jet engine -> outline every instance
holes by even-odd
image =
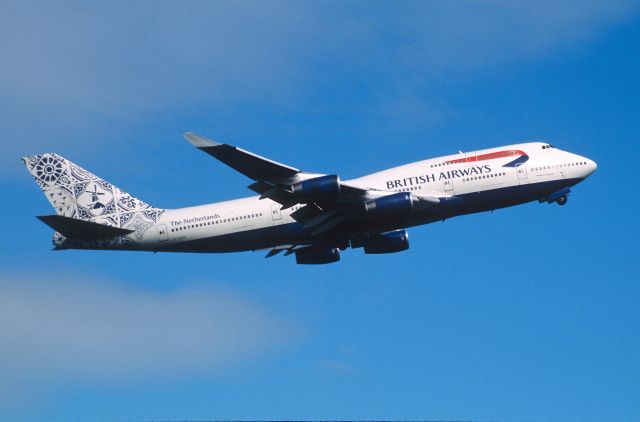
[[[403,251],[409,249],[408,234],[407,230],[398,230],[375,235],[370,237],[364,244],[364,254],[378,254],[393,253]]]
[[[311,247],[300,249],[295,252],[297,264],[324,264],[336,262],[340,260],[340,252],[338,248],[334,248],[315,246],[311,246]]]
[[[297,198],[303,199],[308,198],[331,198],[339,195],[341,191],[340,181],[338,175],[327,175],[325,176],[317,177],[299,182],[291,186],[292,193]]]
[[[367,215],[378,216],[392,214],[398,214],[411,211],[413,208],[413,199],[411,193],[407,192],[398,193],[381,197],[369,202],[365,203],[365,210]]]

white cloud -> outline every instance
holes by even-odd
[[[114,282],[98,281],[77,275],[56,277],[49,274],[36,274],[29,276],[0,275],[0,404],[0,408],[16,400],[27,400],[32,393],[51,384],[87,382],[121,382],[142,377],[163,379],[193,375],[210,375],[258,357],[295,341],[299,329],[259,305],[233,292],[208,288],[192,288],[165,293],[133,289]]]
[[[290,44],[292,17],[284,6],[266,7],[260,3],[200,3],[129,2],[117,4],[46,4],[25,2],[9,4],[4,11],[0,38],[3,42],[3,91],[18,103],[44,108],[63,103],[70,109],[78,108],[97,117],[125,116],[134,111],[151,112],[198,101],[208,103],[270,92],[282,88],[291,68],[282,44]]]
[[[427,72],[416,77],[427,77],[432,71],[472,68],[519,57],[528,57],[598,33],[602,28],[620,21],[633,14],[633,3],[625,0],[561,1],[515,2],[508,1],[411,3],[395,7],[383,6],[362,8],[353,3],[329,8],[329,4],[232,2],[222,3],[127,2],[112,4],[67,4],[16,2],[4,5],[0,28],[3,49],[0,84],[3,93],[17,103],[56,112],[50,107],[60,104],[102,117],[127,115],[133,111],[148,112],[195,103],[214,104],[220,101],[257,100],[277,101],[302,83],[317,78],[313,67],[319,63],[329,63],[338,68],[351,67],[387,71],[394,68],[414,70],[416,66]]]
[[[637,7],[629,0],[517,2],[498,0],[492,1],[394,3],[256,2],[167,2],[75,3],[10,2],[3,4],[0,16],[0,123],[6,143],[2,160],[14,160],[17,156],[71,144],[87,147],[93,144],[126,145],[131,139],[114,139],[112,128],[160,114],[177,115],[193,110],[228,110],[242,103],[296,109],[311,107],[317,92],[348,92],[355,84],[368,93],[373,104],[349,104],[356,108],[371,108],[374,114],[391,110],[389,121],[408,104],[423,104],[436,117],[442,101],[430,106],[429,87],[445,78],[449,80],[513,60],[534,59],[598,36],[607,27],[621,23],[635,14]]]

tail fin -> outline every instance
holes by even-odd
[[[128,228],[142,233],[157,220],[164,210],[155,208],[123,191],[68,160],[54,153],[38,154],[21,158],[32,175],[55,210],[57,215],[115,227]]]

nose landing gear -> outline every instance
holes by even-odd
[[[550,204],[555,202],[556,203],[562,206],[566,204],[568,199],[568,194],[570,193],[570,189],[566,188],[565,188],[551,194],[547,197],[540,200],[540,202],[546,201],[546,202]]]

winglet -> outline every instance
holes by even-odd
[[[219,146],[223,144],[207,138],[192,132],[187,132],[183,135],[194,147],[199,148],[214,147]]]

